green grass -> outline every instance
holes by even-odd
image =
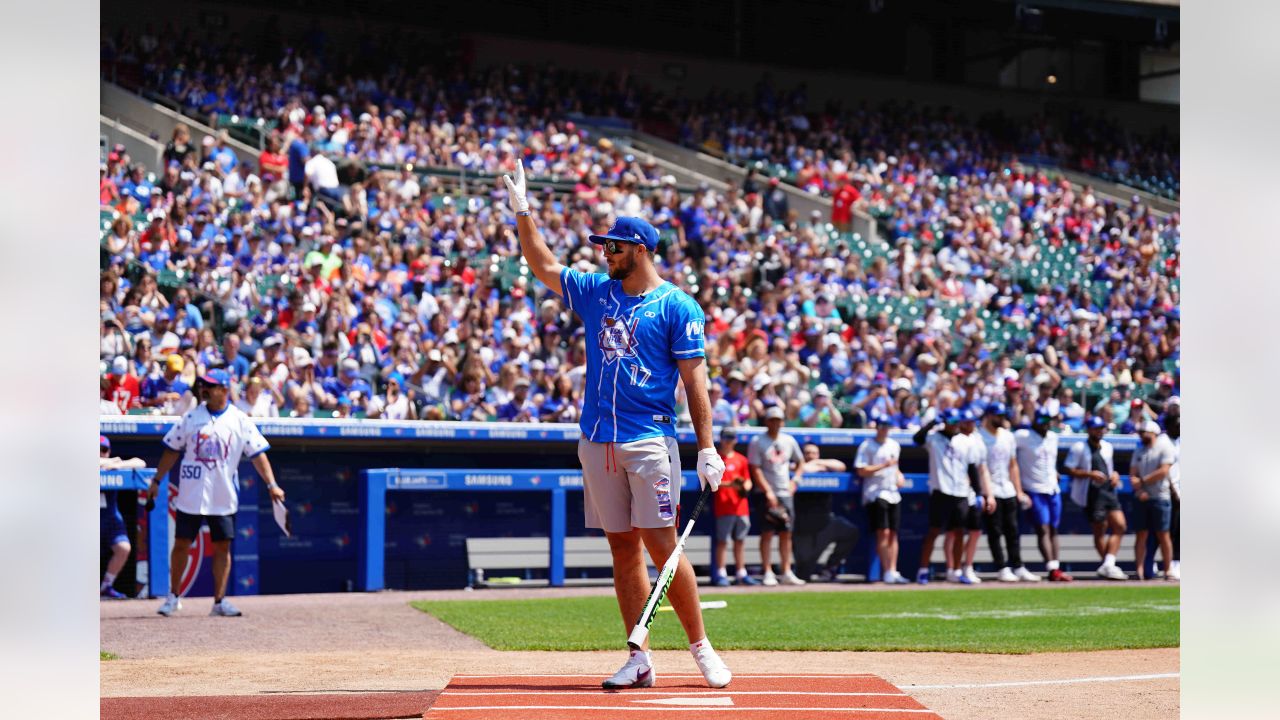
[[[114,660],[118,658],[118,656],[112,653],[104,651],[100,651],[100,661]]]
[[[1163,647],[1179,646],[1180,593],[1176,586],[1140,587],[1110,587],[994,590],[970,589],[846,592],[768,592],[732,595],[704,594],[702,600],[724,599],[728,607],[703,611],[708,635],[719,650],[842,650],[1019,653]],[[498,650],[613,650],[625,644],[624,629],[614,597],[610,596],[553,599],[413,602],[413,606]],[[650,643],[656,649],[682,649],[688,645],[675,614],[662,611],[652,623]]]

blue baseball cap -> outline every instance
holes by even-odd
[[[941,418],[945,424],[951,425],[952,424],[958,424],[961,420],[961,415],[960,411],[954,408],[949,408],[941,413]]]
[[[960,411],[960,422],[975,422],[978,417],[977,413],[970,407],[966,407]]]
[[[224,369],[215,369],[206,371],[201,377],[201,380],[208,384],[226,387],[230,385],[230,374]]]
[[[104,435],[100,435],[100,448],[108,449],[109,450],[111,446],[110,440]]]
[[[643,245],[651,252],[656,249],[658,242],[658,233],[656,229],[643,219],[631,217],[618,217],[611,228],[603,235],[590,235],[589,239],[593,243],[602,245],[611,240]]]
[[[1043,409],[1038,409],[1034,415],[1033,424],[1044,424],[1052,422],[1055,418],[1055,416]]]
[[[1100,428],[1105,430],[1108,426],[1108,422],[1100,416],[1090,416],[1086,422],[1086,427],[1090,429]]]
[[[882,412],[877,411],[871,414],[868,419],[868,423],[870,427],[888,426],[891,422],[890,418]]]
[[[995,415],[1003,417],[1008,417],[1009,413],[1007,406],[1002,402],[993,402],[985,408],[984,414],[989,415]]]

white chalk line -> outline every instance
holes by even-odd
[[[1091,617],[1107,615],[1150,612],[1167,613],[1176,613],[1180,611],[1180,606],[1176,604],[1158,603],[1146,603],[1124,606],[1080,606],[1065,608],[1023,609],[1002,608],[985,610],[954,611],[938,610],[912,611],[893,613],[852,614],[847,617],[854,619],[884,619],[893,620],[916,619],[929,619],[953,621],[977,619],[1007,619],[1045,617]]]
[[[716,688],[715,694],[802,694],[806,696],[845,697],[905,697],[907,693],[811,693],[792,691],[725,691]],[[451,691],[445,689],[439,693],[443,696],[489,696],[489,694],[588,694],[588,696],[595,696],[605,691],[560,691],[544,688],[537,691]],[[711,691],[637,691],[629,688],[624,694],[628,696],[635,694],[660,694],[660,696],[703,696]]]
[[[520,678],[593,678],[604,677],[600,674],[471,674],[465,675],[459,674],[452,677],[456,679]],[[822,674],[738,674],[734,673],[733,678],[758,678],[762,679],[779,678],[854,678],[877,677],[874,673]],[[690,679],[703,679],[702,674],[673,674],[663,673],[660,677],[667,678]]]
[[[466,707],[431,707],[427,714],[438,712],[467,712],[479,710],[599,710],[641,712],[910,712],[915,715],[926,711],[930,716],[938,713],[927,708],[877,707],[714,707],[710,706],[690,707],[625,707],[613,705],[475,705]]]
[[[1048,680],[1015,681],[991,683],[954,684],[932,685],[911,685],[902,687],[907,691],[945,689],[969,689],[1030,686],[1039,685],[1055,685],[1106,682],[1119,682],[1179,678],[1181,673],[1167,673],[1120,676],[1106,676]]]

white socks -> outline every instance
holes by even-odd
[[[1047,561],[1046,566],[1047,570],[1051,571],[1059,569],[1059,561],[1054,560],[1052,561]]]
[[[109,588],[113,585],[113,583],[117,576],[112,573],[108,572],[104,574],[104,576],[100,588],[102,590]]]
[[[1103,565],[1104,567],[1115,566],[1116,556],[1113,554],[1109,553],[1105,555]]]
[[[700,649],[705,648],[709,650],[712,649],[708,639],[704,636],[702,639],[689,645],[690,651],[696,654]]]

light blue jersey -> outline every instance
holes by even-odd
[[[583,436],[589,441],[621,443],[662,436],[675,437],[675,392],[679,374],[677,360],[704,356],[704,313],[691,297],[669,282],[642,296],[628,296],[619,282],[602,273],[582,273],[565,267],[560,277],[566,303],[583,321],[586,331],[586,355],[585,393],[580,423]]]

